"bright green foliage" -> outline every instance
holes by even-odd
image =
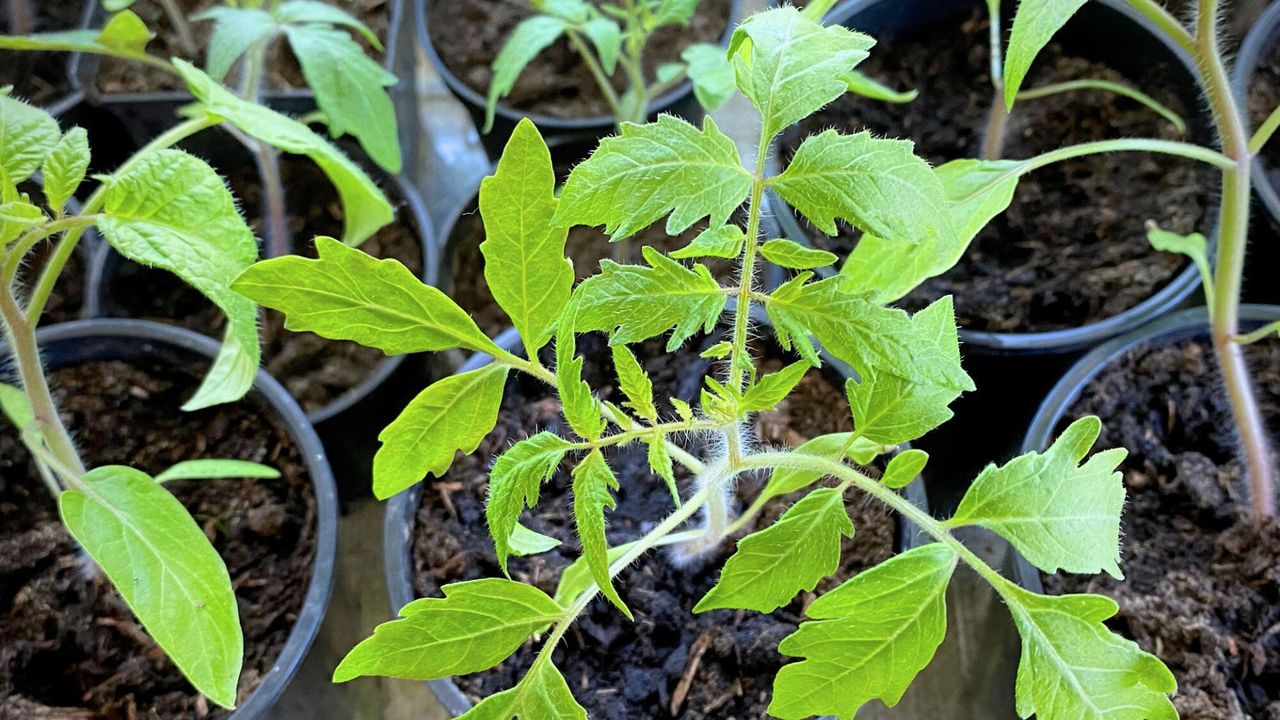
[[[622,47],[622,31],[616,22],[604,17],[595,17],[583,25],[583,32],[591,39],[595,46],[605,73],[611,74],[616,70]]]
[[[918,478],[929,458],[928,454],[918,449],[909,449],[891,458],[881,480],[884,485],[892,489],[902,489]]]
[[[348,28],[356,32],[368,42],[375,50],[382,51],[383,47],[376,34],[367,26],[336,5],[322,0],[284,0],[274,11],[274,16],[282,23],[299,25],[310,24],[322,24]]]
[[[42,33],[25,36],[0,36],[0,50],[81,52],[113,56],[133,60],[146,59],[145,48],[153,36],[139,17],[131,11],[126,10],[112,16],[101,30],[77,30]]]
[[[858,575],[815,601],[805,612],[814,620],[802,624],[796,632],[782,641],[778,649],[784,654],[805,660],[784,666],[776,678],[770,714],[786,720],[822,715],[851,720],[862,705],[877,698],[892,708],[900,699],[913,679],[931,660],[946,633],[945,592],[957,561],[954,550],[938,542],[908,551]]]
[[[236,704],[236,689],[243,656],[243,641],[234,594],[226,566],[193,518],[178,500],[147,474],[122,466],[105,466],[92,470],[81,478],[82,487],[62,492],[58,505],[67,529],[102,569],[146,629],[191,682],[202,693],[221,706],[231,708]]]
[[[733,66],[726,56],[722,48],[707,44],[694,44],[685,49],[681,55],[685,71],[692,83],[695,94],[700,104],[707,109],[712,111],[720,108],[732,95],[736,88],[736,74]]]
[[[47,219],[42,210],[24,199],[0,203],[0,245],[6,245],[19,237],[32,226],[41,224]]]
[[[612,492],[620,487],[616,478],[599,450],[592,450],[573,471],[574,514],[583,548],[583,553],[594,581],[606,597],[631,620],[631,614],[613,586],[609,571],[608,547],[605,535],[604,510],[617,507]]]
[[[555,178],[549,151],[534,125],[526,119],[521,121],[510,139],[493,175],[482,182],[478,201],[487,237],[480,247],[485,259],[484,272],[487,285],[522,337],[528,354],[532,356],[550,340],[556,320],[568,302],[574,277],[572,266],[565,257],[567,228],[552,225],[558,202],[555,193]]]
[[[532,586],[504,579],[482,579],[443,586],[444,598],[418,599],[400,610],[400,619],[379,625],[372,636],[356,646],[336,668],[334,682],[344,682],[360,677],[376,675],[416,680],[430,680],[486,670],[503,661],[529,637],[559,619],[564,610],[544,593]]]
[[[816,437],[805,442],[793,451],[797,454],[829,458],[838,461],[849,459],[860,465],[868,463],[881,453],[881,447],[851,433],[835,433]],[[822,474],[814,471],[791,468],[779,468],[774,472],[761,494],[761,501],[789,494],[809,486],[822,478]]]
[[[566,28],[566,22],[560,18],[548,15],[535,15],[520,22],[495,59],[493,66],[494,71],[489,90],[484,133],[492,130],[497,102],[510,93],[520,75],[528,64],[562,35]]]
[[[44,161],[42,167],[44,190],[48,207],[53,211],[58,212],[63,210],[67,202],[74,194],[84,180],[91,157],[87,133],[83,128],[73,127],[65,133]]]
[[[1101,422],[1094,416],[1074,421],[1045,453],[1028,453],[1001,467],[988,466],[969,488],[950,524],[954,526],[977,525],[993,530],[1009,540],[1029,562],[1049,574],[1061,569],[1076,573],[1106,572],[1119,579],[1123,577],[1119,566],[1119,525],[1125,494],[1122,476],[1116,469],[1127,453],[1122,449],[1108,450],[1095,455],[1080,465],[1101,432]]]
[[[458,720],[586,720],[587,714],[574,698],[563,676],[548,659],[532,668],[517,687],[489,697],[461,716]]]
[[[1197,233],[1183,235],[1160,229],[1153,224],[1149,224],[1147,236],[1152,247],[1158,251],[1182,254],[1193,262],[1200,275],[1206,303],[1211,312],[1216,300],[1214,291],[1215,283],[1212,266],[1209,259],[1209,249],[1208,242],[1204,235]]]
[[[744,231],[738,225],[726,225],[719,227],[711,227],[701,233],[687,246],[671,253],[671,257],[681,259],[704,257],[735,258],[740,255],[746,239]]]
[[[28,179],[40,166],[59,143],[61,135],[57,122],[47,113],[5,94],[0,94],[0,163],[8,182],[15,185]]]
[[[626,404],[634,410],[639,417],[652,422],[657,420],[657,410],[654,404],[652,382],[639,363],[633,352],[625,345],[617,344],[611,348],[621,390],[628,399]]]
[[[239,399],[249,390],[258,370],[259,356],[256,304],[230,289],[234,279],[257,259],[258,245],[222,179],[204,161],[172,148],[147,155],[122,174],[109,180],[99,229],[113,248],[132,261],[170,271],[201,292],[226,314],[228,325],[222,349],[200,388],[183,408],[193,410]]]
[[[569,606],[584,592],[595,587],[591,572],[585,557],[579,557],[562,572],[554,597],[557,603],[565,607]],[[625,543],[610,548],[608,554],[608,560],[611,564],[620,558],[633,547],[635,543]]]
[[[19,388],[6,383],[0,383],[0,410],[10,421],[18,431],[24,431],[35,423],[34,412],[24,392]]]
[[[1004,87],[1006,108],[1012,108],[1022,84],[1036,57],[1052,38],[1088,0],[1021,0],[1015,16],[1004,66]]]
[[[214,80],[223,81],[237,60],[256,44],[267,41],[280,31],[280,26],[276,18],[269,12],[255,8],[235,8],[228,6],[214,6],[196,15],[194,19],[213,21],[214,25],[211,32],[206,53],[206,71]]]
[[[913,102],[918,96],[918,90],[900,91],[890,88],[858,71],[855,70],[845,74],[843,78],[850,92],[871,99],[889,103],[902,104]]]
[[[533,531],[518,523],[508,540],[510,547],[511,554],[521,557],[545,553],[561,545],[559,540]]]
[[[511,540],[519,525],[518,518],[523,508],[537,505],[541,484],[549,480],[571,447],[570,443],[550,432],[541,432],[514,445],[498,458],[490,475],[489,494],[486,510],[486,516],[494,542],[498,562],[505,570],[509,553],[513,551]]]
[[[760,251],[763,256],[771,262],[782,267],[794,269],[811,269],[833,265],[839,259],[835,254],[814,248],[801,245],[793,241],[785,239],[774,239],[768,241],[761,246]]]
[[[279,470],[253,462],[229,459],[198,459],[179,462],[156,476],[155,481],[161,483],[180,480],[197,479],[247,478],[275,479],[280,477]]]
[[[497,349],[463,310],[436,288],[423,284],[404,266],[394,259],[378,259],[330,238],[318,237],[316,241],[317,259],[289,256],[262,261],[242,273],[233,286],[242,295],[285,313],[287,329],[314,333],[330,339],[355,341],[391,355],[462,348],[487,352]]]
[[[622,126],[621,135],[604,139],[591,157],[574,168],[564,187],[555,221],[559,225],[603,225],[614,240],[623,240],[668,214],[667,233],[675,236],[704,218],[710,217],[712,227],[723,226],[751,191],[751,180],[731,139],[722,133],[712,118],[706,118],[701,131],[683,120],[663,114],[655,124]]]
[[[757,412],[773,409],[794,390],[811,366],[806,362],[800,361],[792,364],[775,373],[764,375],[743,394],[740,409],[746,412]]]
[[[1002,591],[1023,640],[1017,679],[1017,712],[1022,719],[1034,715],[1041,720],[1175,720],[1179,716],[1168,696],[1178,687],[1172,674],[1158,658],[1139,649],[1134,642],[1118,637],[1102,624],[1119,610],[1114,600],[1096,595],[1041,596],[1008,583]]]
[[[825,27],[793,7],[785,6],[749,17],[737,28],[731,42],[729,53],[736,63],[738,88],[757,108],[763,120],[762,142],[769,142],[782,130],[809,116],[847,92],[848,88],[843,76],[866,58],[874,42],[870,37],[839,26]]]
[[[854,527],[845,508],[842,489],[824,488],[812,492],[789,509],[772,525],[739,541],[737,551],[726,563],[718,582],[694,608],[695,612],[732,608],[749,609],[767,614],[790,602],[798,592],[812,591],[819,581],[835,572],[839,565],[842,538],[853,537]]]
[[[373,492],[378,499],[386,499],[421,481],[427,475],[443,476],[452,464],[456,452],[473,453],[496,421],[509,368],[503,365],[491,364],[477,370],[448,377],[433,384],[417,395],[393,422],[379,433],[380,447],[373,461]]]

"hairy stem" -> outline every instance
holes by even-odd
[[[163,9],[172,27],[178,35],[182,51],[188,59],[196,59],[199,51],[190,25],[181,9],[175,0],[160,0]]]

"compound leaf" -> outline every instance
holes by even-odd
[[[537,505],[541,485],[549,479],[571,448],[570,443],[552,433],[544,431],[518,442],[501,455],[494,464],[490,477],[486,516],[494,542],[498,560],[505,573],[509,554],[513,553],[512,538],[519,526],[518,519],[523,509]]]

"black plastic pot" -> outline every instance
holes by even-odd
[[[277,660],[258,686],[231,716],[231,720],[264,720],[298,669],[310,649],[328,604],[332,583],[337,544],[338,513],[334,480],[318,437],[296,403],[274,379],[260,370],[252,387],[282,421],[300,452],[311,480],[316,503],[317,530],[315,560],[302,607]],[[46,366],[51,369],[104,360],[139,361],[157,361],[179,367],[202,366],[212,362],[218,351],[218,342],[189,331],[151,322],[123,320],[85,320],[42,328],[37,334]],[[9,353],[6,345],[2,351],[6,357]]]
[[[518,122],[526,116],[535,123],[548,142],[555,138],[566,144],[576,144],[590,151],[598,139],[616,132],[616,119],[613,115],[585,118],[559,118],[537,113],[522,112],[499,101],[496,108],[492,131],[481,137],[486,150],[493,159],[498,157]],[[428,22],[428,6],[440,0],[409,0],[415,3],[418,41],[437,72],[451,91],[467,109],[478,127],[483,127],[486,113],[487,101],[483,94],[466,84],[450,70],[439,55],[431,41]],[[652,101],[648,109],[650,117],[656,117],[660,113],[669,113],[694,121],[706,114],[694,96],[691,82],[685,82]],[[732,0],[729,20],[725,34],[721,41],[726,46],[741,15],[741,0]]]
[[[1264,274],[1280,259],[1277,239],[1280,234],[1280,168],[1273,167],[1262,153],[1254,158],[1251,171],[1253,191],[1261,206],[1263,218],[1255,217],[1250,230],[1251,241],[1246,269],[1245,298],[1259,302],[1280,302],[1280,293]],[[1248,93],[1259,81],[1259,68],[1275,50],[1280,40],[1280,5],[1272,4],[1252,26],[1245,38],[1235,62],[1232,79],[1234,93],[1241,107],[1245,109],[1245,121],[1250,124],[1253,119],[1248,112]],[[1273,137],[1271,145],[1280,141]],[[1248,272],[1255,268],[1259,269],[1253,273]]]
[[[413,585],[414,565],[412,554],[412,543],[417,511],[425,483],[420,483],[388,500],[384,528],[384,564],[392,612],[398,615],[400,609],[417,598]],[[464,713],[473,706],[451,679],[441,679],[427,682],[430,690],[447,711],[455,717]],[[897,550],[905,550],[923,544],[922,533],[911,523],[899,517],[896,538]],[[928,511],[929,503],[924,484],[920,478],[902,490],[903,495],[918,507]],[[477,369],[493,361],[488,355],[475,354],[456,372],[461,373]],[[506,349],[518,352],[519,338],[512,332],[503,334],[499,344]],[[840,363],[828,362],[824,366],[831,375],[841,380],[848,375],[839,369]]]

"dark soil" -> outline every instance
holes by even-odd
[[[1087,157],[1045,168],[1023,179],[1011,207],[975,240],[957,267],[927,282],[902,301],[906,307],[921,308],[940,296],[954,294],[959,324],[970,329],[998,332],[1036,332],[1070,328],[1112,316],[1131,308],[1165,285],[1186,265],[1180,256],[1152,252],[1145,238],[1144,221],[1153,220],[1173,232],[1212,231],[1209,209],[1219,186],[1213,168],[1165,156],[1125,153]],[[803,137],[832,127],[851,133],[868,129],[876,135],[913,139],[918,153],[936,165],[958,158],[978,157],[991,98],[985,13],[976,13],[955,32],[955,21],[923,28],[917,39],[878,46],[859,69],[893,87],[919,89],[920,97],[909,105],[890,105],[848,95],[807,120],[784,140],[784,161]],[[1133,101],[1102,92],[1079,92],[1020,103],[1010,119],[1004,157],[1024,158],[1074,143],[1121,137],[1181,138],[1169,123]],[[1183,107],[1170,90],[1160,65],[1137,77],[1124,77],[1106,66],[1067,54],[1059,45],[1050,45],[1032,69],[1027,88],[1084,77],[1130,82],[1148,92],[1186,118],[1197,109]],[[813,241],[844,256],[854,247],[858,234],[844,226],[836,239],[812,230]]]
[[[237,697],[245,699],[274,665],[302,606],[314,559],[316,518],[314,498],[303,461],[284,428],[260,399],[192,413],[178,410],[199,383],[189,371],[112,362],[101,362],[53,371],[51,381],[64,417],[90,465],[124,464],[155,474],[179,461],[203,457],[236,458],[269,464],[283,472],[278,480],[198,480],[167,485],[198,520],[226,562],[236,591],[247,649]],[[11,425],[0,431],[0,647],[0,717],[129,720],[136,718],[223,718],[229,715],[197,695],[159,648],[146,635],[121,598],[75,544],[60,521],[57,510]]]
[[[636,617],[633,625],[599,597],[569,633],[554,660],[590,717],[606,720],[646,718],[764,718],[774,675],[786,660],[775,651],[778,642],[797,627],[810,595],[770,615],[727,610],[693,616],[691,609],[713,585],[732,548],[725,547],[712,559],[679,569],[668,553],[650,553],[619,577],[619,590]],[[421,596],[439,596],[441,584],[500,575],[483,514],[491,458],[515,442],[541,430],[566,433],[558,401],[537,384],[514,376],[509,382],[497,426],[474,455],[460,457],[446,477],[425,487],[412,548],[416,570],[415,591]],[[851,429],[841,391],[815,370],[777,411],[760,416],[758,438],[769,445],[795,445],[815,435]],[[548,553],[511,562],[512,577],[553,592],[561,571],[580,553],[571,515],[570,470],[567,462],[544,487],[539,506],[523,518],[528,527],[563,540],[563,546]],[[636,539],[673,508],[665,483],[649,474],[643,449],[627,448],[608,458],[621,483],[618,509],[608,514],[609,542],[614,545]],[[822,592],[861,570],[887,559],[893,553],[896,523],[884,508],[855,493],[848,499],[858,534],[845,544],[843,568],[817,588]],[[665,357],[645,364],[655,378],[656,397],[692,396],[707,366],[691,354]],[[459,685],[473,701],[515,685],[539,649],[531,641],[493,671],[458,679]],[[609,358],[601,339],[589,335],[581,345],[590,382],[612,394],[613,370],[594,358]],[[760,478],[743,479],[737,488],[740,509],[760,492]],[[767,527],[796,497],[772,503],[750,530]],[[672,710],[677,687],[685,674],[694,676],[691,692]],[[650,342],[643,356],[654,358],[661,346]],[[686,489],[690,478],[678,470],[679,480]],[[699,453],[705,448],[693,442],[689,449]],[[770,360],[769,370],[782,366],[779,360]]]
[[[1175,702],[1184,720],[1273,720],[1280,717],[1280,523],[1275,518],[1256,528],[1244,514],[1247,505],[1242,468],[1237,460],[1231,413],[1217,378],[1217,366],[1208,344],[1188,343],[1140,350],[1118,361],[1090,385],[1071,411],[1071,418],[1094,413],[1104,419],[1104,431],[1097,447],[1127,447],[1131,454],[1122,466],[1129,497],[1124,523],[1124,583],[1107,577],[1057,576],[1044,579],[1051,593],[1095,591],[1115,598],[1121,607],[1113,627],[1168,663],[1180,685]],[[1280,436],[1280,345],[1264,342],[1247,349],[1272,438]]]
[[[13,95],[37,106],[46,106],[70,94],[72,90],[68,72],[68,56],[64,53],[42,52],[6,52],[5,62],[0,67],[0,86],[14,85]],[[52,2],[36,0],[6,0],[0,7],[0,34],[22,34],[68,30],[76,28],[83,13],[84,3],[71,0]],[[14,27],[12,2],[33,12],[31,27],[25,29]]]
[[[260,325],[264,368],[286,387],[307,412],[315,412],[361,384],[387,357],[380,351],[348,342],[326,340],[310,333],[296,333],[285,330],[282,314],[265,310]],[[226,321],[220,312],[200,294],[166,272],[123,262],[105,290],[104,309],[108,314],[174,323],[220,338]],[[342,210],[337,195],[325,175],[307,158],[282,156],[281,165],[291,215],[288,221],[298,254],[314,258],[313,238],[318,235],[342,236]],[[372,256],[397,258],[419,277],[423,270],[423,253],[411,213],[402,206],[396,222],[382,229],[359,247]],[[262,207],[258,174],[246,167],[231,171],[228,182],[256,233],[261,236]]]
[[[183,47],[180,38],[158,0],[142,0],[130,8],[141,17],[156,36],[147,46],[148,53],[159,58],[180,57],[203,67],[204,52],[214,23],[208,21],[191,23],[192,35],[199,52],[195,59]],[[176,75],[143,64],[103,57],[97,79],[97,86],[104,93],[143,93],[186,89],[184,85]],[[285,90],[306,87],[299,66],[287,48],[287,40],[279,37],[269,50],[270,58],[267,64],[267,77],[263,89]],[[330,4],[337,5],[363,22],[383,41],[388,37],[392,0],[333,0]],[[176,0],[188,18],[211,7],[223,4],[220,0]],[[358,35],[353,35],[378,62],[382,63],[382,54],[374,50]]]
[[[518,23],[532,14],[524,0],[450,0],[432,2],[427,14],[430,39],[443,62],[455,76],[482,96],[487,95],[492,77],[492,63]],[[510,107],[560,118],[589,118],[612,114],[591,73],[567,40],[562,38],[541,53],[522,73],[511,93],[501,103]],[[646,50],[646,72],[651,83],[654,71],[663,64],[677,61],[683,49],[696,42],[718,43],[727,30],[731,0],[703,0],[688,27],[669,26],[654,33]],[[625,90],[624,73],[620,67],[611,79],[619,93]]]

